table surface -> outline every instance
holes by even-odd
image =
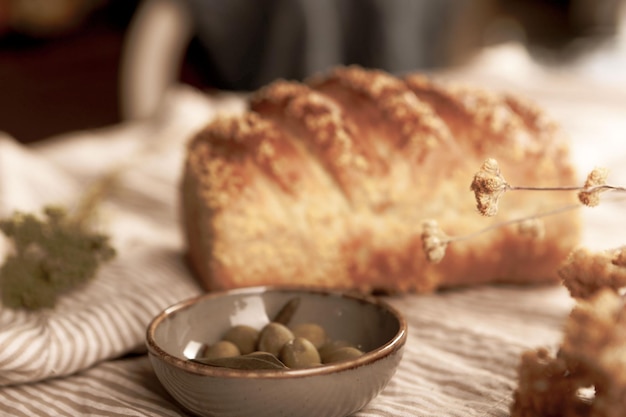
[[[152,316],[170,304],[201,292],[187,271],[181,256],[182,241],[178,228],[175,199],[185,142],[189,135],[218,113],[241,111],[242,98],[234,95],[206,96],[186,86],[176,86],[166,99],[158,119],[69,134],[27,147],[7,136],[0,138],[0,215],[4,216],[15,209],[36,210],[47,202],[72,201],[92,180],[118,166],[123,168],[121,187],[103,207],[103,222],[112,233],[121,256],[105,267],[86,290],[63,299],[53,313],[40,314],[15,312],[0,307],[0,410],[12,415],[95,415],[178,416],[186,414],[161,387],[142,348],[144,328]],[[356,416],[507,416],[516,384],[516,368],[521,352],[541,346],[556,348],[561,338],[561,327],[573,304],[564,287],[534,287],[486,286],[431,294],[388,297],[388,301],[405,314],[410,328],[405,355],[397,373],[382,393]],[[524,94],[546,108],[571,138],[572,157],[583,179],[595,165],[610,168],[612,182],[626,185],[626,144],[626,80],[614,75],[596,76],[593,68],[599,57],[577,67],[547,69],[532,62],[519,46],[511,45],[487,52],[468,67],[440,73],[436,76]],[[584,225],[583,244],[595,251],[624,245],[626,221],[621,200],[583,211]],[[602,59],[620,63],[623,57],[608,54]],[[8,248],[0,241],[0,253]]]

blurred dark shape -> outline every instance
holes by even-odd
[[[255,89],[277,78],[300,79],[338,64],[354,64],[396,72],[400,72],[448,65],[453,59],[452,39],[469,23],[484,23],[489,13],[489,1],[463,0],[420,1],[416,0],[230,0],[226,2],[217,0],[185,0],[194,19],[196,38],[191,48],[193,55],[209,83],[219,88],[242,90]],[[470,47],[477,48],[480,41],[478,30],[464,30],[462,41],[467,43],[468,37],[474,35]]]
[[[37,27],[38,18],[19,18],[6,16],[8,4],[15,5],[19,0],[0,0],[0,21],[4,17],[0,39],[0,131],[5,132],[22,142],[33,142],[64,132],[88,129],[110,125],[121,121],[118,99],[118,68],[125,33],[139,0],[123,0],[101,1],[85,15],[83,9],[67,13],[67,22],[45,20],[44,26]],[[32,4],[46,3],[50,0],[41,0]]]
[[[25,35],[39,38],[59,36],[66,34],[79,27],[88,15],[104,4],[104,0],[0,0],[0,33],[11,31]]]
[[[568,47],[571,43],[583,38],[599,42],[616,34],[620,21],[620,9],[624,0],[498,0],[497,15],[509,17],[516,20],[524,29],[527,43],[532,46],[543,48],[557,52]]]
[[[181,66],[179,80],[203,89],[214,88],[250,90],[277,78],[299,79],[337,64],[358,64],[398,73],[415,70],[428,70],[463,63],[483,46],[513,40],[527,44],[531,50],[561,59],[611,38],[618,28],[622,0],[172,0],[189,7],[194,18],[195,37],[190,43]],[[24,142],[31,142],[64,132],[107,126],[121,121],[119,71],[124,43],[138,4],[149,0],[0,0],[0,129]],[[55,5],[60,8],[53,14],[43,13]]]
[[[241,90],[255,89],[277,78],[300,79],[338,64],[355,64],[400,73],[413,70],[428,70],[462,63],[484,45],[514,40],[526,44],[531,51],[563,58],[572,51],[571,44],[583,38],[588,46],[608,38],[616,32],[619,23],[621,0],[228,0],[183,0],[191,10],[195,25],[196,37],[190,48],[189,56],[207,83],[219,88]]]

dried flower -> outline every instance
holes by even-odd
[[[590,207],[594,207],[598,205],[600,201],[599,196],[600,192],[605,190],[606,181],[608,174],[608,170],[604,168],[596,168],[590,172],[586,179],[583,190],[578,193],[578,197],[581,203]]]
[[[616,250],[593,254],[584,249],[574,250],[559,272],[564,285],[578,302],[567,323],[564,340],[556,357],[552,358],[544,348],[523,354],[519,370],[519,383],[511,410],[511,417],[579,417],[586,416],[621,417],[626,409],[626,330],[626,246]],[[487,159],[475,175],[470,188],[475,194],[478,210],[482,215],[491,216],[496,215],[498,202],[504,192],[520,190],[549,191],[577,191],[579,202],[592,208],[600,203],[599,194],[605,191],[626,191],[626,187],[619,187],[606,184],[608,170],[598,167],[589,174],[583,187],[577,186],[536,187],[509,185],[502,175],[495,159]],[[468,239],[490,230],[517,222],[519,233],[536,238],[543,237],[545,230],[538,217],[555,214],[581,206],[577,204],[519,219],[515,219],[496,224],[465,236],[445,238],[445,243]],[[444,255],[437,252],[437,233],[436,223],[424,224],[424,248],[433,251],[427,255],[439,260]],[[581,393],[589,388],[595,389],[595,394],[583,397]]]
[[[518,230],[519,234],[525,236],[529,237],[533,239],[543,239],[545,235],[545,227],[544,222],[537,218],[528,218],[523,220],[518,223]]]
[[[67,216],[63,209],[55,207],[46,207],[44,211],[45,217],[41,219],[32,214],[16,212],[11,218],[0,220],[0,231],[13,241],[14,253],[8,255],[0,269],[0,287],[3,304],[8,307],[34,309],[53,307],[58,295],[79,286],[93,277],[99,265],[115,256],[115,251],[109,244],[108,236],[90,232],[82,224]]]
[[[423,245],[423,249],[429,262],[434,263],[438,263],[443,259],[449,240],[447,236],[439,227],[438,223],[433,220],[427,220],[422,223],[422,234],[421,236]]]
[[[558,272],[563,280],[563,284],[569,291],[572,297],[579,299],[588,299],[601,290],[606,289],[610,289],[617,294],[621,288],[626,287],[626,265],[619,265],[623,259],[624,247],[620,250],[605,251],[593,253],[583,248],[573,251]]]
[[[626,267],[626,246],[619,248],[612,261],[613,264],[617,266]]]
[[[563,340],[556,357],[551,357],[545,349],[523,353],[519,371],[519,385],[515,392],[511,412],[511,417],[581,417],[585,416],[622,417],[626,408],[626,357],[623,353],[626,345],[626,305],[622,297],[609,290],[602,290],[588,300],[579,302],[566,322]],[[593,388],[593,395],[582,397],[581,391]]]
[[[497,214],[499,200],[505,192],[512,191],[579,191],[579,201],[588,206],[596,206],[599,202],[599,193],[603,191],[619,191],[626,192],[626,187],[613,186],[605,183],[608,171],[602,168],[596,168],[589,175],[584,186],[556,186],[552,187],[538,186],[518,186],[507,183],[500,170],[497,160],[488,157],[483,163],[480,169],[474,176],[470,189],[474,192],[478,211],[485,216],[493,216]],[[536,213],[529,216],[509,220],[494,224],[466,235],[450,237],[444,234],[438,235],[440,229],[434,228],[437,224],[425,223],[424,230],[422,237],[424,250],[430,262],[440,262],[444,256],[447,245],[453,242],[469,239],[492,230],[513,224],[517,224],[519,233],[534,239],[542,239],[545,234],[544,224],[539,219],[547,216],[554,215],[580,207],[580,204],[568,205],[541,213]],[[626,263],[626,253],[617,261]]]
[[[519,378],[518,386],[513,395],[513,402],[511,410],[511,417],[581,417],[576,411],[587,408],[586,404],[579,399],[576,394],[579,387],[584,384],[578,375],[571,372],[565,359],[561,357],[553,357],[547,349],[539,348],[535,350],[527,351],[522,354],[518,370]]]
[[[474,176],[470,189],[474,192],[478,210],[483,216],[493,216],[497,214],[499,199],[509,187],[501,173],[496,159],[488,158],[482,165],[480,169]]]
[[[508,184],[502,175],[497,162],[495,159],[489,158],[483,164],[480,169],[474,176],[470,189],[474,192],[477,204],[478,211],[483,215],[490,216],[497,214],[499,198],[507,191],[518,191],[522,190],[533,191],[579,191],[578,196],[580,202],[587,206],[593,207],[599,204],[599,194],[604,191],[626,191],[625,187],[614,186],[606,184],[606,179],[609,171],[604,168],[596,168],[588,175],[584,186],[561,186],[549,187],[527,186],[517,186]]]

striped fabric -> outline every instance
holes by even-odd
[[[185,142],[190,134],[218,112],[240,112],[242,101],[234,96],[208,99],[199,93],[180,87],[165,103],[160,117],[144,122],[92,132],[80,132],[26,149],[7,136],[0,137],[0,216],[7,216],[14,210],[38,211],[43,204],[56,203],[71,205],[90,182],[112,170],[122,170],[119,184],[101,207],[99,220],[103,230],[111,234],[119,256],[100,270],[95,280],[79,291],[64,296],[54,310],[32,313],[0,308],[0,416],[182,416],[186,414],[161,387],[143,350],[144,331],[150,319],[166,306],[200,292],[182,258],[182,241],[177,215],[177,193]],[[470,417],[507,416],[516,382],[516,367],[522,350],[542,346],[554,348],[559,342],[562,325],[573,303],[563,288],[522,288],[493,286],[444,292],[434,295],[393,297],[388,300],[406,315],[409,325],[409,336],[403,360],[393,380],[379,396],[356,415],[362,417],[387,416],[447,416]],[[623,142],[626,92],[615,90],[612,100],[591,94],[582,106],[568,99],[580,84],[554,85],[554,78],[538,78],[532,83],[498,85],[498,77],[482,78],[469,71],[464,75],[469,79],[515,90],[530,87],[527,91],[560,119],[574,140],[573,157],[583,171],[600,164],[612,169],[610,181],[626,185]],[[610,248],[624,243],[626,224],[621,205],[606,204],[583,214],[587,225],[583,242],[593,249]],[[0,255],[9,250],[7,242],[0,238]],[[595,109],[596,118],[584,118],[590,108]]]
[[[188,100],[190,105],[177,109],[186,115],[182,117],[175,111],[158,125],[148,124],[84,135],[76,142],[70,138],[50,142],[37,149],[27,149],[6,137],[0,139],[0,215],[8,216],[15,210],[38,212],[44,204],[61,204],[71,208],[95,179],[114,170],[120,170],[119,184],[103,203],[99,214],[101,227],[112,236],[118,255],[113,261],[103,266],[94,280],[82,289],[61,297],[55,309],[37,312],[19,311],[0,308],[0,385],[12,385],[69,375],[143,347],[143,337],[147,322],[164,308],[175,302],[199,293],[200,289],[190,276],[182,259],[181,241],[176,220],[176,189],[186,137],[208,119],[214,110],[206,101]],[[3,241],[3,253],[8,250],[7,242]],[[153,134],[157,128],[161,136]],[[171,129],[181,134],[176,137]]]
[[[515,383],[515,367],[522,350],[540,345],[552,346],[560,339],[560,326],[572,302],[560,288],[527,289],[509,288],[482,288],[433,296],[407,296],[388,300],[409,317],[409,337],[401,366],[383,393],[356,415],[360,417],[389,416],[449,416],[468,417],[507,416]],[[22,384],[0,389],[0,409],[14,416],[87,415],[126,416],[179,416],[186,415],[159,384],[145,355],[135,354],[97,364],[68,378],[55,378],[35,384]]]
[[[75,292],[63,298],[54,310],[36,313],[2,309],[0,313],[0,385],[16,384],[72,374],[101,361],[114,358],[142,347],[142,337],[148,321],[164,308],[177,301],[198,293],[200,289],[189,279],[178,279],[188,274],[179,256],[168,250],[138,249],[133,253],[125,254],[102,270],[97,279],[83,290]]]

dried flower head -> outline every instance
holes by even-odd
[[[558,272],[563,280],[563,284],[569,291],[572,297],[579,299],[588,299],[598,292],[603,289],[610,289],[617,294],[621,288],[626,287],[626,265],[620,265],[620,261],[623,260],[623,255],[624,249],[596,252],[591,252],[586,249],[583,248],[573,251]]]
[[[553,357],[547,349],[543,348],[539,349],[523,352],[518,369],[518,376],[519,380],[517,388],[513,394],[513,403],[511,409],[511,417],[537,417],[541,416],[550,417],[581,417],[586,414],[577,414],[578,411],[585,410],[589,407],[575,395],[579,387],[584,386],[585,380],[581,380],[581,375],[572,372],[564,357]]]
[[[616,253],[612,261],[613,264],[617,266],[624,267],[626,268],[626,246],[616,249]]]
[[[526,236],[532,239],[543,239],[545,235],[545,227],[544,223],[541,219],[535,218],[530,218],[522,220],[518,224],[518,231],[520,235]]]
[[[56,207],[44,207],[44,218],[31,213],[16,212],[9,218],[0,220],[0,231],[13,242],[13,252],[7,256],[4,263],[0,267],[0,292],[3,306],[13,308],[39,309],[54,307],[58,296],[79,287],[94,277],[99,266],[115,256],[115,250],[109,243],[108,236],[92,232],[84,224],[67,215],[64,209]]]
[[[511,417],[532,417],[537,416],[558,417],[581,417],[585,416],[622,417],[626,408],[626,356],[623,352],[626,345],[626,305],[623,298],[606,288],[588,300],[580,301],[572,312],[565,325],[563,340],[556,356],[552,358],[545,349],[523,353],[519,371],[519,384],[514,394],[514,401],[511,408]],[[593,395],[581,395],[583,391],[591,388]]]
[[[475,175],[469,188],[474,192],[477,204],[478,211],[485,216],[493,216],[497,214],[499,200],[502,195],[509,187],[500,170],[496,159],[490,158],[485,160],[479,171]]]
[[[596,168],[590,172],[586,179],[583,190],[578,193],[578,197],[581,203],[590,207],[594,207],[598,205],[600,201],[599,196],[600,192],[604,190],[603,185],[606,185],[606,181],[608,174],[608,170],[604,168]]]
[[[421,236],[423,245],[423,249],[429,262],[433,263],[437,263],[441,261],[445,255],[445,253],[449,239],[447,235],[440,229],[438,223],[433,220],[427,220],[422,223],[422,234]]]

